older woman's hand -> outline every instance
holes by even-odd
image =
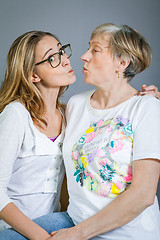
[[[71,227],[73,228],[61,229],[59,230],[51,233],[52,237],[51,239],[56,240],[63,240],[61,239],[66,240],[82,240],[82,235],[81,237],[79,230],[78,232],[76,227]]]
[[[51,236],[46,239],[47,240],[52,240],[53,239],[53,235],[49,235]]]
[[[152,95],[156,97],[156,98],[160,100],[160,92],[159,92],[157,87],[153,85],[148,86],[144,84],[142,86],[142,90],[143,91],[139,92],[139,95],[143,96],[144,95]]]

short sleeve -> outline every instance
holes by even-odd
[[[142,100],[139,105],[138,109],[136,113],[136,121],[135,119],[136,124],[134,126],[133,133],[134,131],[133,148],[133,160],[144,159],[149,158],[160,159],[160,101],[155,98],[150,96],[145,96]]]
[[[0,206],[0,211],[10,202],[12,202],[10,198],[8,197],[7,192],[7,187],[11,176],[14,163],[16,160],[21,146],[23,141],[24,131],[23,123],[21,114],[17,108],[11,105],[8,105],[3,111],[0,115],[0,199],[1,197]]]

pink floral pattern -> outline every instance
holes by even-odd
[[[132,179],[132,164],[131,157],[133,141],[133,135],[132,126],[129,119],[121,117],[119,115],[114,118],[106,121],[102,119],[90,126],[85,132],[78,140],[73,147],[72,152],[72,159],[74,164],[75,170],[74,174],[76,181],[81,187],[85,187],[89,191],[91,191],[96,194],[105,197],[109,197],[113,198],[115,197],[125,190],[127,186],[131,183]]]

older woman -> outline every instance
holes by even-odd
[[[125,25],[119,26],[107,23],[97,27],[93,32],[89,44],[89,50],[81,57],[84,62],[83,71],[85,75],[84,82],[95,86],[96,90],[83,93],[72,97],[69,102],[67,108],[67,125],[64,142],[63,152],[67,176],[70,201],[68,209],[68,213],[76,226],[66,230],[61,230],[55,233],[53,239],[57,240],[62,239],[107,239],[140,240],[144,239],[149,240],[156,240],[160,238],[160,217],[158,203],[156,195],[157,185],[160,172],[160,126],[159,122],[160,116],[160,102],[155,98],[151,96],[137,96],[138,91],[128,83],[134,76],[147,68],[150,64],[152,55],[150,47],[142,35],[133,29]]]

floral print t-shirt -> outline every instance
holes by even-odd
[[[153,97],[141,97],[135,96],[113,108],[102,110],[94,109],[90,104],[90,98],[94,91],[84,93],[79,94],[71,98],[67,107],[67,125],[63,147],[64,159],[67,173],[68,187],[70,198],[70,203],[68,208],[68,212],[76,224],[84,220],[93,215],[102,209],[121,193],[126,190],[132,181],[132,161],[147,158],[155,158],[160,159],[160,102]],[[137,224],[135,234],[139,228],[142,236],[142,237],[152,235],[158,226],[156,225],[157,220],[155,215],[155,223],[152,230],[144,236],[143,229],[147,229],[148,222],[142,221],[141,217],[146,218],[145,212],[135,219],[141,219]],[[157,198],[154,207],[159,214]],[[112,236],[121,230],[117,230],[112,231]],[[128,225],[136,226],[132,222]],[[132,228],[132,238],[134,235],[134,231]],[[127,239],[121,234],[123,240]],[[108,232],[106,238],[110,236]],[[156,237],[160,235],[155,235]]]

